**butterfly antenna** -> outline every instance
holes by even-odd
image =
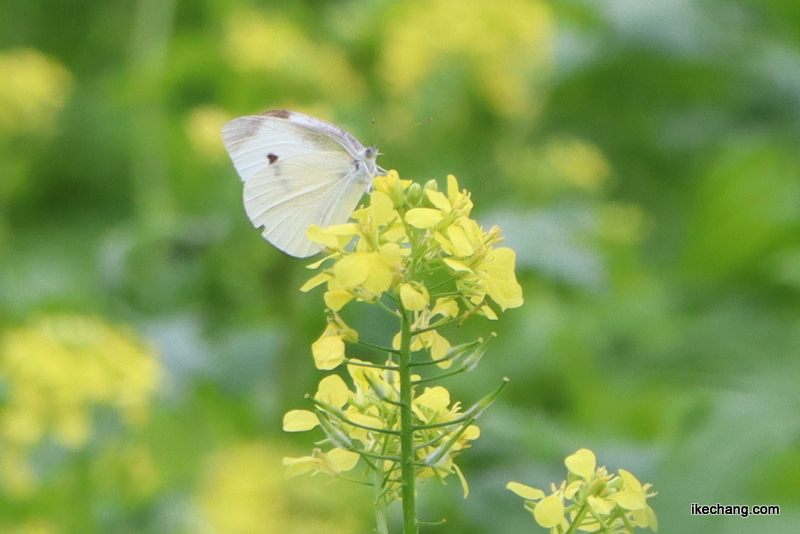
[[[407,129],[403,132],[393,135],[382,138],[379,142],[379,144],[383,144],[386,141],[392,141],[404,137],[408,136],[413,130],[422,125],[433,121],[434,119],[430,117],[416,123]],[[372,121],[373,127],[376,122],[374,118]]]

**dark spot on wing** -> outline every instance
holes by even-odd
[[[278,160],[278,156],[272,153],[269,153],[267,156],[268,159],[270,164],[271,164]]]
[[[292,112],[288,110],[281,109],[277,109],[262,113],[262,115],[274,117],[284,119],[288,119]]]

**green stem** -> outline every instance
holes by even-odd
[[[418,534],[415,498],[415,470],[414,466],[415,454],[413,443],[413,419],[412,404],[413,396],[411,374],[411,323],[408,312],[401,305],[401,342],[399,367],[400,385],[401,448],[400,452],[401,460],[402,498],[404,534]]]
[[[573,534],[579,526],[587,512],[589,509],[587,502],[579,511],[573,520],[569,528],[564,534]]]
[[[395,349],[375,344],[365,341],[359,339],[356,343],[361,345],[378,351],[391,353],[396,355],[399,351]]]
[[[373,486],[375,490],[374,502],[375,510],[376,530],[377,534],[389,534],[386,507],[386,501],[382,494],[383,485],[381,482],[383,475],[382,471],[378,470],[373,471],[374,482]]]
[[[459,323],[461,321],[461,317],[458,317],[447,320],[441,321],[427,327],[416,330],[412,333],[415,335],[421,334],[433,330],[437,330],[453,324]]]

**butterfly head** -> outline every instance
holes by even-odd
[[[359,155],[359,159],[363,162],[363,166],[370,178],[379,175],[385,174],[385,171],[376,164],[377,157],[381,154],[376,147],[370,146],[363,149]]]
[[[376,160],[377,156],[382,154],[378,150],[378,148],[374,146],[370,146],[363,149],[363,158],[366,160]]]

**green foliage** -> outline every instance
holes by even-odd
[[[504,485],[510,479],[545,488],[567,454],[587,446],[614,472],[622,467],[653,484],[660,494],[652,502],[662,532],[795,532],[797,506],[800,259],[798,154],[800,143],[800,14],[795,0],[661,1],[480,0],[229,2],[223,0],[110,2],[6,0],[0,4],[0,337],[19,336],[43,317],[81,316],[105,325],[127,325],[158,360],[162,381],[149,400],[149,417],[132,425],[101,400],[91,407],[89,435],[75,447],[59,441],[53,418],[19,464],[6,416],[19,399],[19,378],[0,356],[0,473],[27,465],[27,489],[0,486],[0,531],[56,533],[306,532],[366,532],[370,493],[318,492],[280,481],[281,458],[314,449],[310,441],[282,436],[280,418],[320,382],[309,347],[325,328],[317,296],[297,291],[309,277],[303,264],[270,247],[248,221],[241,204],[241,185],[220,144],[219,127],[228,118],[285,106],[332,121],[381,148],[380,166],[420,180],[454,174],[480,207],[473,215],[486,229],[497,223],[517,255],[517,274],[526,302],[503,320],[478,372],[453,377],[446,388],[469,406],[507,375],[509,384],[481,422],[482,437],[458,464],[471,483],[468,502],[454,486],[421,488],[422,520],[448,519],[439,533],[521,532],[531,521]],[[690,517],[691,504],[781,504],[781,517]],[[394,332],[378,317],[347,307],[341,315],[352,328],[389,340]],[[486,334],[468,324],[447,334],[454,346]],[[30,400],[45,420],[59,415]],[[30,361],[48,362],[46,349]]]

